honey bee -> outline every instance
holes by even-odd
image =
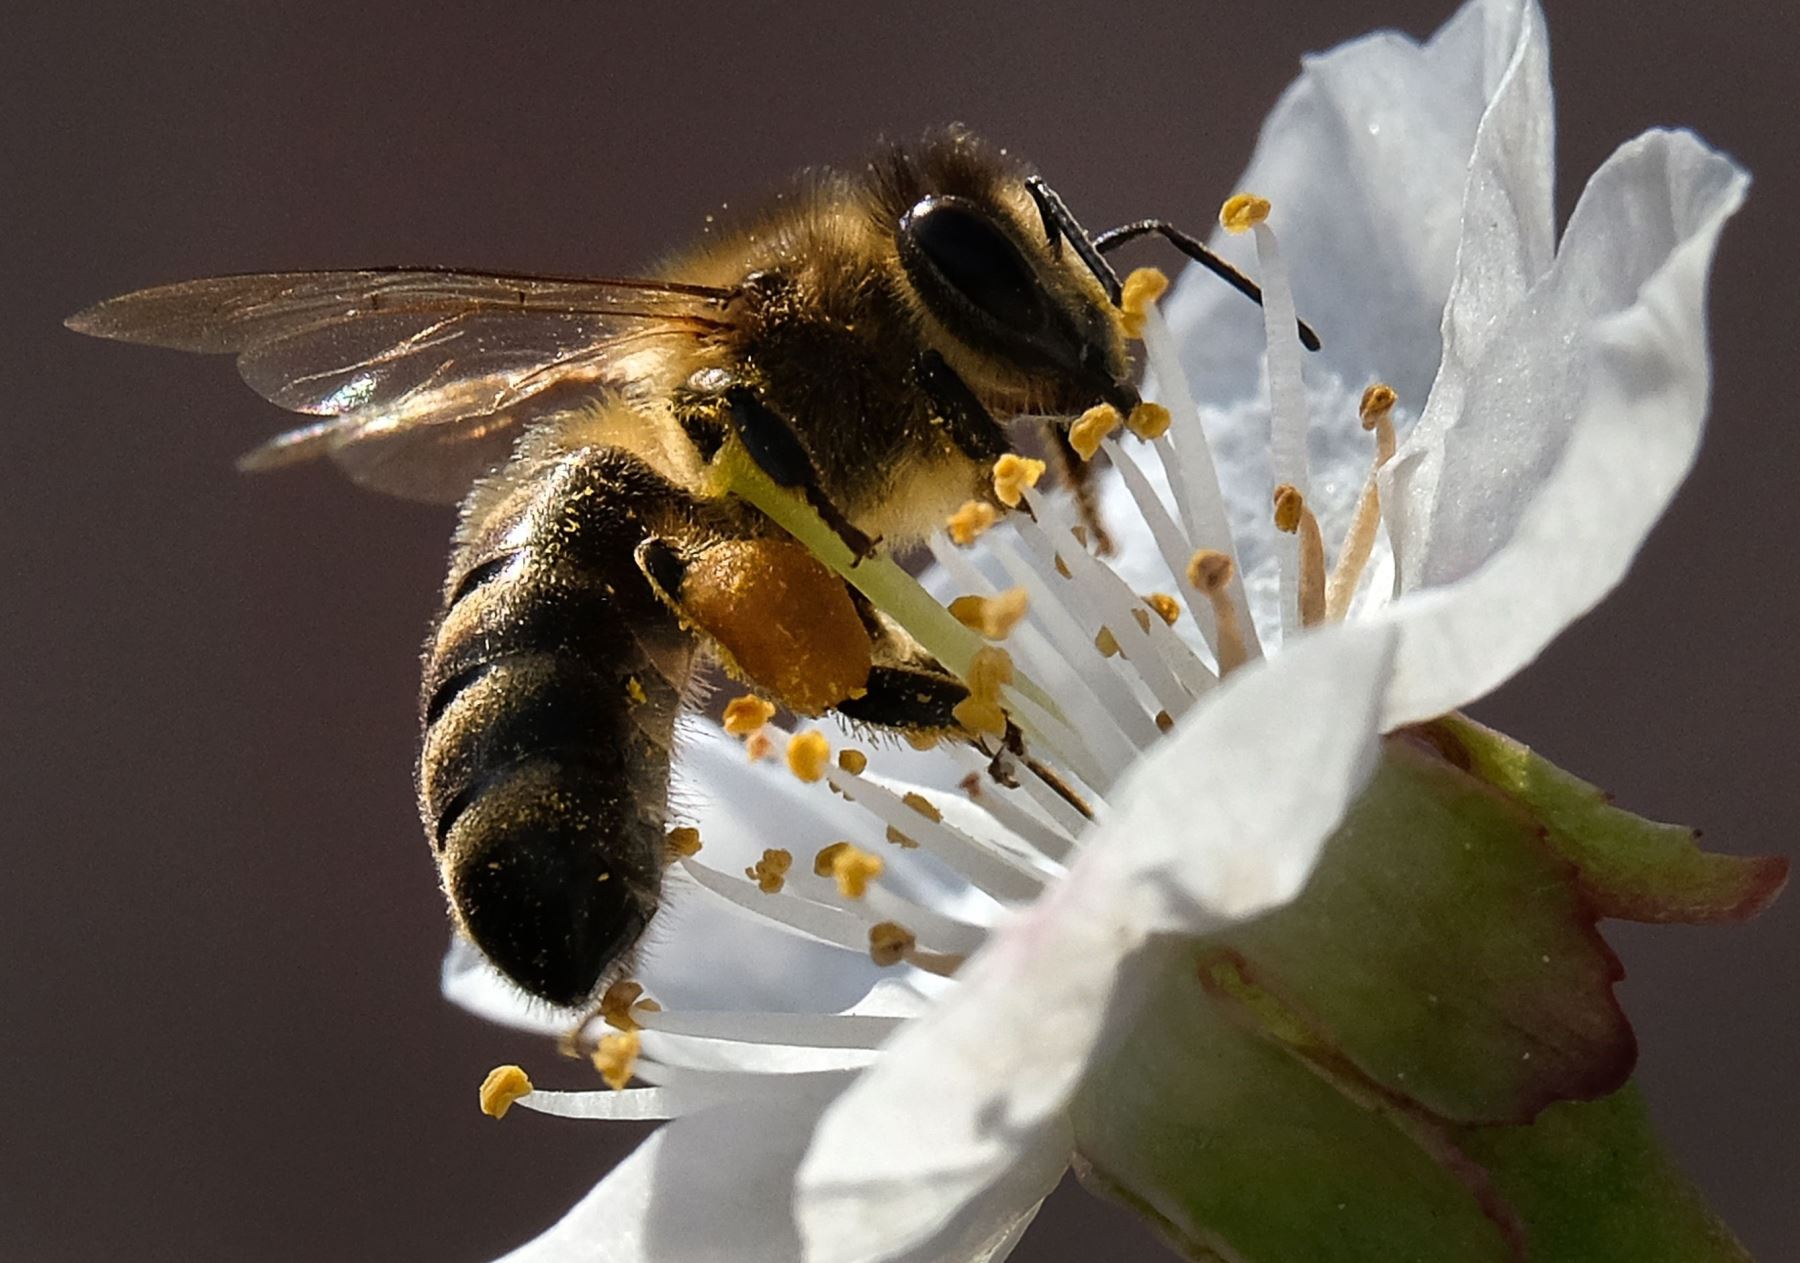
[[[1092,238],[1030,167],[957,128],[880,152],[859,169],[813,171],[766,213],[677,257],[650,280],[564,279],[423,269],[277,273],[200,280],[125,294],[70,318],[78,332],[192,351],[232,353],[246,382],[273,403],[320,419],[274,438],[241,461],[256,471],[327,455],[359,483],[406,497],[462,503],[441,608],[424,647],[416,798],[455,924],[518,987],[559,1007],[587,1003],[624,969],[657,908],[668,851],[668,787],[676,718],[710,659],[771,700],[809,717],[830,710],[875,728],[951,736],[966,689],[811,554],[711,476],[723,452],[734,451],[811,503],[859,556],[915,542],[967,500],[991,497],[991,465],[1014,446],[1007,422],[1024,414],[1070,417],[1101,401],[1127,412],[1139,401],[1118,308],[1120,285],[1102,251],[1156,231],[1254,297],[1255,287],[1165,223],[1147,220]]]

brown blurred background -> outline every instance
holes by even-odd
[[[695,232],[719,200],[747,200],[798,164],[858,155],[871,138],[961,118],[1036,160],[1090,225],[1161,212],[1199,222],[1227,191],[1298,55],[1386,23],[1423,36],[1449,14],[1449,0],[1337,0],[1263,5],[735,4],[731,5],[234,3],[15,6],[0,96],[5,387],[0,864],[0,1260],[484,1260],[537,1231],[642,1134],[518,1115],[498,1126],[475,1112],[474,1087],[496,1061],[554,1062],[547,1050],[450,1011],[435,991],[445,923],[410,798],[417,650],[445,556],[448,513],[368,496],[321,469],[250,481],[232,473],[232,456],[281,423],[228,365],[75,338],[58,321],[90,300],[140,285],[224,271],[411,261],[572,272],[624,271]],[[1549,12],[1560,105],[1561,211],[1613,145],[1651,123],[1684,122],[1742,158],[1758,179],[1748,209],[1726,234],[1715,280],[1716,422],[1697,471],[1623,590],[1479,713],[1653,815],[1697,822],[1722,850],[1792,852],[1800,789],[1794,770],[1799,436],[1793,415],[1796,178],[1791,70],[1800,12],[1789,0],[1700,9],[1684,0],[1564,0]],[[1800,1251],[1800,1093],[1793,1054],[1800,911],[1793,896],[1747,929],[1616,931],[1644,1051],[1640,1074],[1673,1149],[1765,1261]],[[1127,1217],[1065,1188],[1018,1257],[1090,1258],[1116,1229],[1151,1248]]]

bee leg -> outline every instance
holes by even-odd
[[[908,735],[927,737],[966,735],[952,711],[968,697],[968,690],[962,681],[947,671],[906,632],[878,610],[860,593],[845,587],[867,631],[872,647],[873,664],[863,695],[840,702],[833,708],[848,719]]]
[[[968,689],[959,679],[934,666],[876,664],[871,668],[863,695],[840,702],[833,708],[848,719],[903,733],[934,737],[963,732],[952,711],[968,697]]]
[[[686,540],[652,535],[636,547],[636,564],[658,596],[734,675],[802,714],[816,715],[866,688],[872,665],[871,638],[843,582],[796,541],[782,534],[722,536],[711,532]]]
[[[936,351],[925,351],[914,364],[914,379],[935,405],[940,420],[959,449],[976,461],[991,463],[1011,449],[1008,435],[966,383]]]
[[[815,464],[789,423],[765,404],[752,389],[741,384],[729,387],[724,393],[727,415],[747,454],[761,470],[780,486],[799,491],[858,559],[872,556],[878,543],[852,524],[823,491]]]
[[[1095,466],[1082,460],[1072,447],[1065,427],[1051,422],[1045,426],[1047,445],[1055,460],[1061,480],[1069,488],[1082,523],[1088,531],[1096,555],[1104,557],[1114,554],[1114,543],[1100,516],[1094,482]]]

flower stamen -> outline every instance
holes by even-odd
[[[1226,674],[1247,662],[1248,656],[1238,621],[1235,605],[1227,594],[1236,568],[1229,556],[1217,550],[1201,549],[1193,554],[1186,568],[1187,582],[1209,602],[1214,614],[1218,644],[1218,658],[1221,675]]]
[[[1102,403],[1087,409],[1072,425],[1068,434],[1070,446],[1083,461],[1091,461],[1099,449],[1102,441],[1120,427],[1122,419],[1118,410],[1111,404]]]
[[[993,482],[996,498],[1007,507],[1017,507],[1025,489],[1036,486],[1046,470],[1045,462],[1007,453],[998,458],[993,467]]]
[[[1150,310],[1169,288],[1170,280],[1159,268],[1141,267],[1132,271],[1124,280],[1120,301],[1121,325],[1127,337],[1142,340]]]
[[[1274,495],[1274,519],[1277,529],[1288,534],[1297,534],[1299,539],[1299,577],[1298,610],[1302,627],[1313,627],[1323,622],[1326,615],[1326,576],[1322,534],[1316,518],[1298,489],[1287,483],[1276,487]]]
[[[591,1060],[610,1089],[616,1092],[623,1090],[631,1080],[636,1062],[641,1051],[641,1037],[636,1029],[602,1036]]]
[[[814,783],[822,778],[831,753],[829,741],[822,732],[814,729],[792,735],[789,740],[786,752],[786,761],[788,768],[799,780]]]
[[[960,596],[951,601],[948,608],[953,616],[988,640],[1004,640],[1029,611],[1029,595],[1023,587],[1012,587],[991,597],[976,595]]]
[[[759,860],[744,870],[745,876],[756,882],[762,893],[774,895],[782,891],[785,884],[786,876],[792,865],[792,855],[788,850],[777,848],[769,848],[764,850]]]
[[[721,720],[722,727],[728,734],[747,737],[761,729],[775,714],[776,707],[764,699],[750,694],[746,694],[734,698],[728,702],[724,709]]]
[[[479,1102],[482,1113],[498,1120],[503,1118],[511,1106],[534,1091],[533,1085],[524,1070],[517,1065],[509,1064],[496,1067],[489,1072],[479,1089]]]
[[[1382,516],[1377,474],[1394,454],[1397,444],[1390,414],[1397,401],[1397,394],[1385,384],[1375,382],[1365,390],[1358,408],[1363,429],[1376,435],[1376,454],[1372,471],[1361,492],[1328,585],[1326,616],[1330,621],[1340,621],[1346,617],[1357,586],[1373,550]]]

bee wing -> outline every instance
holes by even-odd
[[[247,454],[242,467],[263,470],[328,454],[359,483],[414,499],[455,500],[482,473],[500,463],[525,423],[604,387],[628,351],[662,338],[694,338],[725,328],[728,290],[669,282],[534,277],[414,269],[283,273],[210,278],[139,291],[103,302],[69,319],[68,327],[92,335],[204,353],[234,353],[243,379],[263,397],[284,408],[324,419],[289,431]]]

